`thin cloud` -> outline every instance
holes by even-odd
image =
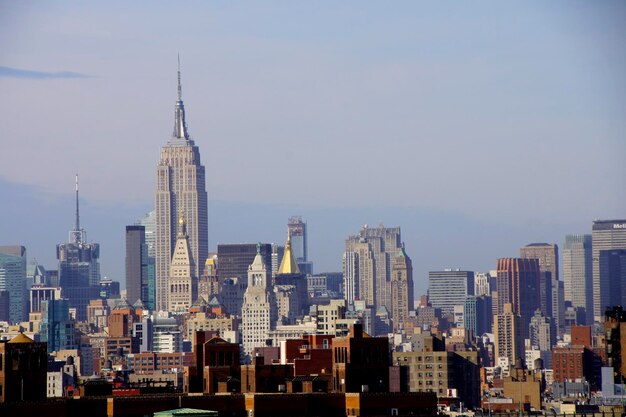
[[[0,66],[0,77],[31,79],[69,79],[90,78],[89,75],[73,72],[66,71],[56,72],[35,71],[8,67]]]

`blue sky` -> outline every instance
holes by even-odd
[[[102,273],[123,281],[123,227],[151,209],[159,150],[172,132],[176,76],[176,53],[181,53],[183,90],[190,133],[199,145],[206,170],[210,210],[210,243],[284,241],[286,217],[300,213],[310,224],[310,255],[319,270],[340,270],[343,239],[365,224],[399,225],[414,265],[416,287],[424,292],[427,271],[447,267],[484,270],[494,267],[496,257],[517,256],[519,246],[535,241],[562,242],[566,233],[589,232],[593,218],[626,217],[625,163],[626,99],[625,3],[621,2],[392,2],[186,2],[179,4],[164,2],[0,2],[0,121],[2,125],[0,165],[1,218],[0,242],[26,244],[31,256],[53,267],[55,244],[66,240],[72,221],[73,174],[80,174],[84,225],[91,240],[102,243]]]

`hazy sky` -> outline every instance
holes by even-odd
[[[66,241],[73,222],[73,174],[79,173],[83,198],[82,221],[90,240],[102,243],[102,274],[124,281],[124,227],[152,209],[159,150],[171,135],[176,94],[176,54],[180,53],[188,125],[206,167],[211,251],[217,243],[285,241],[287,216],[299,214],[310,224],[310,255],[317,271],[340,270],[343,240],[364,224],[401,226],[408,254],[413,258],[417,291],[425,292],[427,271],[449,267],[483,271],[494,267],[497,257],[519,256],[518,247],[536,241],[563,243],[565,233],[590,232],[592,218],[626,217],[626,47],[626,5],[623,1],[485,2],[63,2],[0,2],[0,243],[27,245],[29,257],[55,268],[54,244]]]

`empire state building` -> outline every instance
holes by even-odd
[[[178,77],[178,97],[175,107],[175,124],[172,136],[161,149],[160,160],[157,168],[156,217],[156,239],[155,243],[156,271],[156,311],[169,310],[168,301],[168,286],[171,260],[175,248],[179,225],[178,219],[182,216],[186,219],[186,232],[189,244],[192,280],[197,281],[208,254],[207,197],[205,182],[205,167],[201,164],[199,150],[188,134],[183,105],[179,62]]]

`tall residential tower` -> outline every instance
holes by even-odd
[[[178,75],[178,97],[175,107],[175,124],[172,138],[162,147],[160,161],[157,168],[156,217],[156,238],[155,242],[156,256],[156,310],[168,310],[168,276],[170,272],[170,264],[179,231],[178,217],[182,214],[186,222],[186,230],[188,237],[192,275],[196,280],[200,276],[208,254],[207,195],[205,185],[205,167],[201,164],[199,150],[189,135],[187,130],[180,78],[180,65]]]

